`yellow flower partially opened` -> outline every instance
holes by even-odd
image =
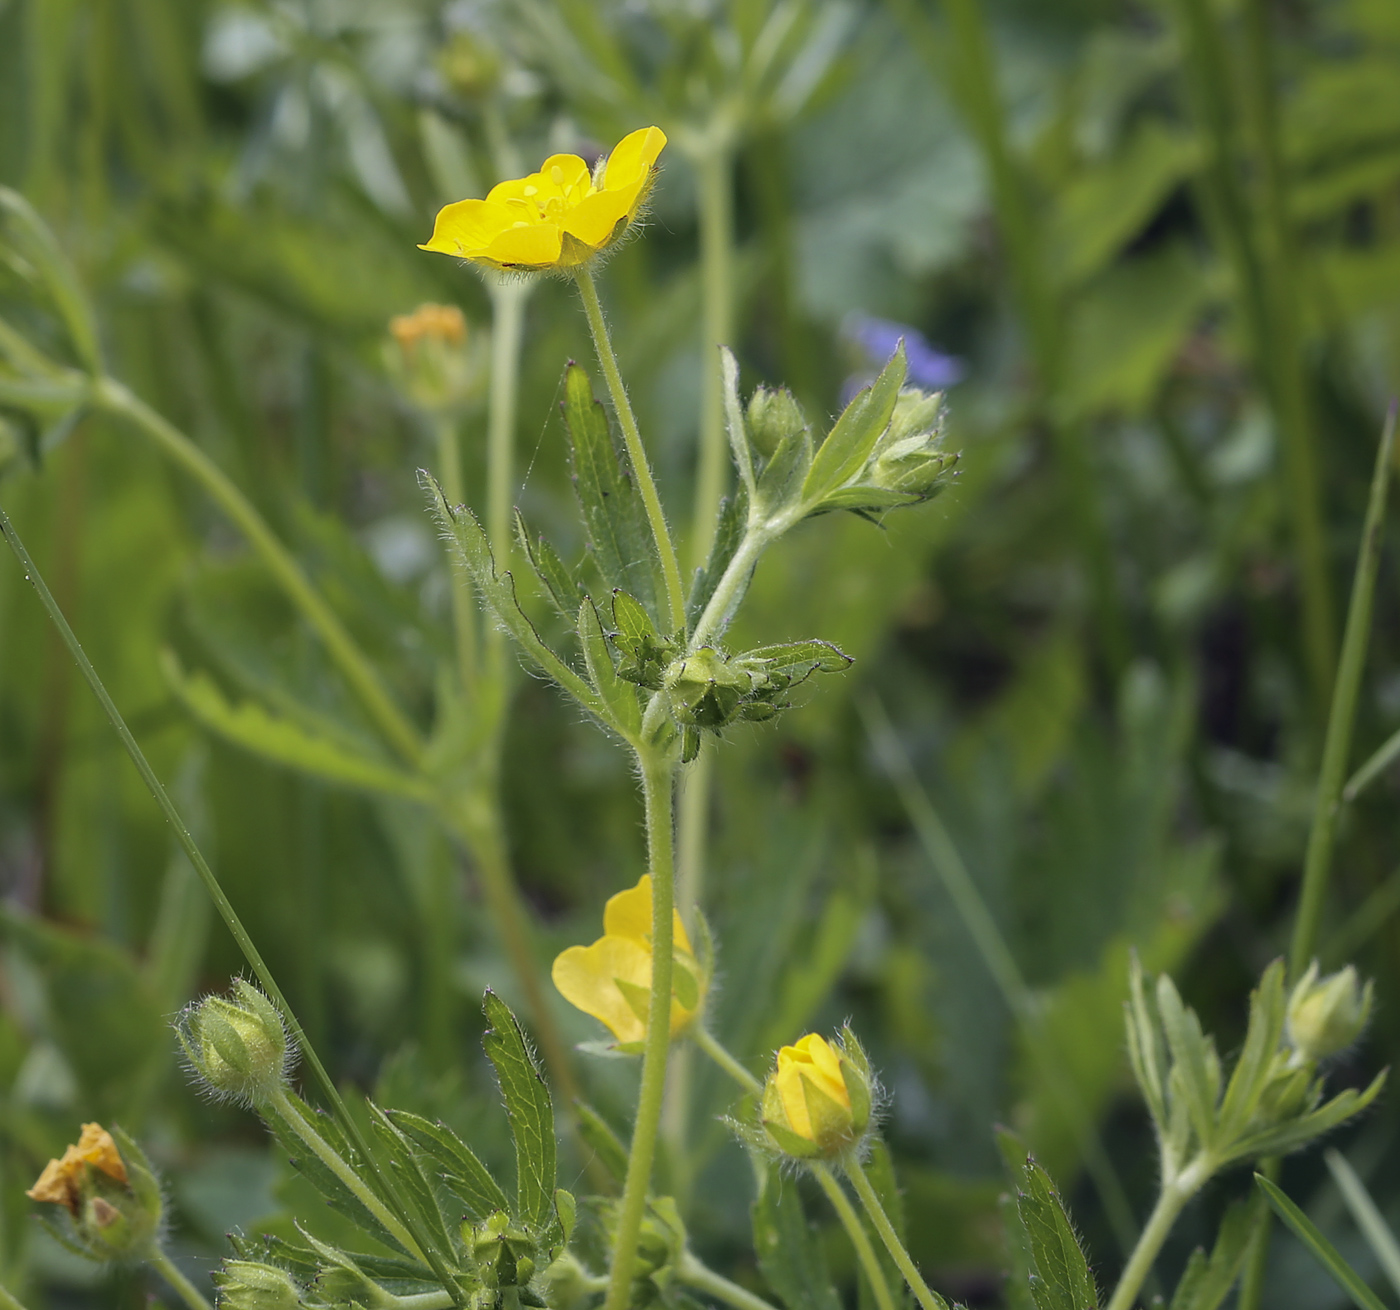
[[[773,1143],[784,1153],[801,1159],[835,1155],[856,1143],[865,1132],[871,1117],[871,1077],[866,1057],[848,1030],[835,1047],[819,1034],[812,1033],[779,1050],[774,1069],[765,1085],[761,1106],[762,1123]]]
[[[589,946],[573,946],[561,953],[554,962],[552,976],[556,987],[569,1003],[607,1025],[623,1050],[638,1050],[645,1039],[653,963],[651,928],[653,904],[651,878],[644,874],[635,887],[611,896],[604,910],[604,936]],[[692,1025],[702,1005],[708,982],[677,912],[673,918],[674,964],[670,1031],[675,1037]]]
[[[79,1143],[67,1147],[62,1158],[50,1160],[33,1186],[25,1194],[33,1200],[61,1204],[76,1216],[81,1200],[82,1186],[89,1167],[98,1169],[119,1183],[126,1184],[128,1180],[126,1167],[111,1136],[99,1123],[83,1124]]]
[[[616,241],[640,212],[653,182],[656,161],[667,141],[664,133],[654,125],[628,134],[591,174],[584,160],[573,154],[556,154],[547,159],[536,174],[496,184],[485,199],[466,199],[445,206],[437,215],[431,240],[419,248],[464,258],[504,271],[565,271],[585,263]]]

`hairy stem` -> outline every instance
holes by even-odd
[[[191,1310],[212,1310],[210,1303],[180,1270],[158,1244],[153,1244],[147,1260],[160,1274]],[[4,1299],[0,1299],[1,1306]]]
[[[282,1014],[296,1044],[352,1144],[367,1163],[408,1230],[413,1233],[416,1223],[394,1179],[382,1169],[315,1049],[198,846],[88,658],[6,514],[0,508],[0,531],[14,552],[30,582],[137,769],[250,966],[260,985]],[[442,1285],[450,1290],[455,1304],[462,1304],[461,1294],[436,1253],[424,1243],[416,1243]]]
[[[95,384],[92,397],[99,406],[132,421],[196,480],[231,519],[265,563],[279,585],[317,633],[336,666],[386,740],[411,764],[420,765],[425,751],[419,733],[392,700],[369,661],[287,549],[236,485],[186,436],[117,381],[104,377]]]
[[[757,1097],[762,1096],[763,1084],[747,1069],[702,1026],[697,1024],[691,1031],[690,1035],[695,1045],[748,1092]]]
[[[867,1213],[893,1259],[924,1310],[947,1310],[946,1303],[928,1287],[890,1221],[856,1154],[853,1150],[843,1158],[841,1163]]]
[[[511,510],[514,493],[514,448],[525,304],[533,283],[497,279],[488,283],[493,309],[488,425],[486,530],[498,571],[509,569],[512,546]],[[494,624],[488,626],[487,645],[490,674],[498,677],[506,675],[505,634]]]
[[[678,561],[635,417],[622,380],[593,278],[586,265],[580,265],[574,272],[599,361],[619,421],[661,563],[672,628],[677,634],[685,629],[684,596]]]
[[[707,1293],[737,1310],[776,1310],[771,1303],[715,1272],[701,1262],[687,1250],[682,1255],[679,1265],[678,1274],[680,1281],[696,1289]]]
[[[810,1161],[809,1169],[835,1210],[855,1250],[857,1257],[870,1285],[878,1310],[896,1310],[895,1302],[880,1262],[856,1211],[837,1180],[825,1164]]]
[[[1186,1203],[1205,1182],[1210,1173],[1198,1163],[1163,1185],[1157,1203],[1125,1267],[1106,1310],[1130,1310],[1176,1220]]]
[[[479,666],[477,620],[470,577],[464,562],[456,558],[455,552],[449,562],[452,581],[452,612],[459,677],[464,691],[475,688]],[[434,421],[438,467],[444,495],[453,507],[465,503],[465,480],[463,475],[459,435],[455,419],[446,415],[437,415]]]
[[[624,1310],[628,1306],[640,1229],[645,1210],[662,1107],[670,1039],[673,963],[674,863],[673,804],[674,770],[669,761],[649,752],[640,755],[653,903],[652,924],[652,977],[640,1089],[604,1310]]]

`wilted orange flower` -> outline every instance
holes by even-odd
[[[421,249],[461,257],[498,269],[524,271],[568,270],[586,262],[618,238],[638,213],[652,184],[655,162],[666,143],[665,134],[655,126],[637,130],[625,137],[591,175],[585,160],[573,154],[556,154],[547,159],[536,174],[496,184],[485,200],[465,199],[446,206],[438,213],[432,237]]]
[[[122,1184],[127,1184],[127,1171],[111,1135],[97,1123],[83,1124],[79,1142],[66,1148],[62,1159],[51,1159],[32,1188],[26,1193],[32,1200],[62,1204],[76,1217],[80,1204],[80,1186],[87,1166],[95,1167]]]

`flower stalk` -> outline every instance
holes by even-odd
[[[891,1256],[924,1310],[947,1310],[946,1303],[928,1287],[894,1228],[865,1172],[856,1152],[850,1151],[841,1158],[841,1165]]]
[[[212,1310],[210,1303],[175,1264],[158,1243],[153,1245],[147,1259],[153,1268],[157,1270],[190,1310]]]
[[[895,1310],[895,1302],[880,1262],[858,1215],[839,1183],[825,1164],[818,1162],[809,1162],[809,1169],[835,1210],[855,1250],[859,1262],[866,1275],[879,1310]]]

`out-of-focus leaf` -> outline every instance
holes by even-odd
[[[1221,1222],[1215,1243],[1208,1258],[1200,1247],[1193,1252],[1179,1281],[1170,1305],[1170,1310],[1217,1310],[1232,1288],[1242,1268],[1254,1227],[1255,1210],[1245,1202],[1236,1201],[1227,1211]]]
[[[759,1194],[752,1207],[754,1249],[764,1277],[788,1310],[840,1310],[840,1302],[827,1271],[823,1247],[807,1220],[795,1178],[785,1178],[780,1170],[770,1167],[766,1172]]]

